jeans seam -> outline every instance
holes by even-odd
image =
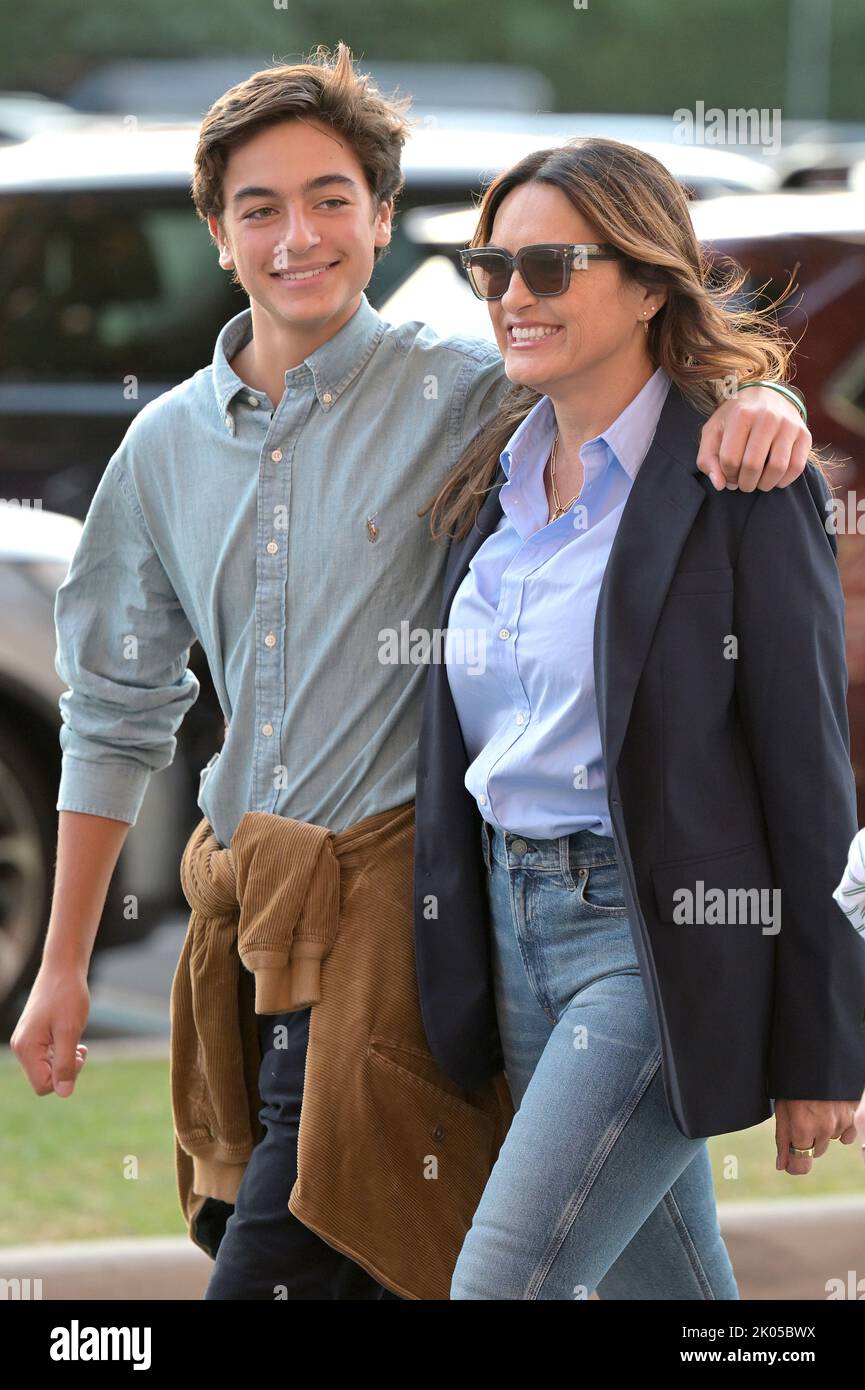
[[[557,1239],[552,1242],[544,1258],[536,1267],[529,1282],[527,1298],[535,1299],[560,1252],[574,1222],[605,1162],[622,1132],[628,1120],[650,1084],[661,1062],[660,1052],[655,1051],[638,1079],[631,1097],[631,1103],[621,1110],[602,1141],[596,1150],[594,1168],[588,1170],[586,1179],[571,1203],[566,1217],[560,1223]]]
[[[700,1260],[698,1253],[671,1188],[665,1195],[663,1200],[669,1212],[683,1249],[690,1262],[698,1283],[704,1292],[704,1297],[709,1300],[714,1300],[714,1292]]]

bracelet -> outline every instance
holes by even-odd
[[[796,389],[780,383],[762,380],[756,380],[737,385],[737,392],[750,387],[760,386],[778,391],[793,403],[799,411],[805,424],[808,423],[807,411],[803,394]]]

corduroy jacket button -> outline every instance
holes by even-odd
[[[445,1132],[443,1125],[437,1125],[433,1132],[433,1138],[438,1141],[440,1141],[444,1138]]]

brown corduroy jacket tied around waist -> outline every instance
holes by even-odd
[[[367,818],[342,832],[263,812],[247,812],[240,820],[228,848],[221,848],[206,818],[194,829],[182,857],[181,880],[192,913],[171,993],[171,1084],[179,1197],[192,1241],[213,1256],[253,1147],[260,1137],[258,1077],[261,1056],[256,1016],[312,1007],[298,1143],[298,1175],[287,1206],[297,1218],[395,1292],[410,1299],[447,1299],[457,1257],[514,1112],[504,1073],[471,1093],[454,1084],[432,1057],[425,1039],[416,984],[412,911],[414,804]]]

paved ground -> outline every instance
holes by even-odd
[[[865,1198],[830,1197],[721,1205],[719,1215],[743,1300],[825,1301],[831,1296],[848,1299],[865,1297]],[[42,1299],[146,1301],[201,1298],[212,1268],[210,1259],[184,1238],[158,1238],[129,1241],[70,1242],[62,1245],[28,1246],[0,1249],[0,1279],[41,1280]],[[37,1285],[30,1283],[31,1296],[37,1296]]]

